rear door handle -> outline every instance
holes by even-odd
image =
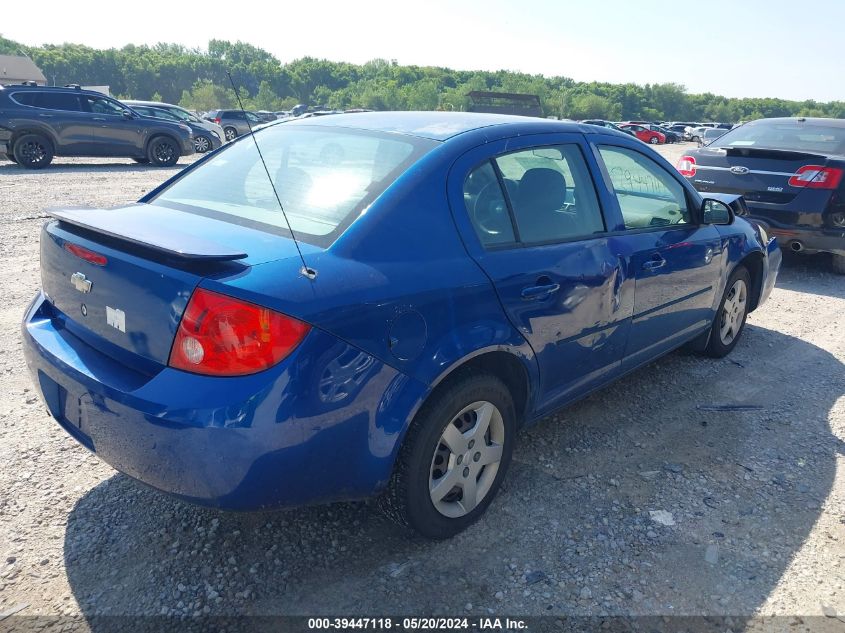
[[[98,121],[106,121],[107,119],[103,117],[94,117],[93,120]]]
[[[655,253],[651,259],[643,263],[642,268],[645,270],[655,270],[662,267],[666,264],[666,260],[658,253]]]
[[[41,118],[52,118],[55,116],[51,114],[39,114],[38,116]]]
[[[526,287],[521,290],[521,297],[525,300],[532,300],[543,299],[556,292],[560,289],[560,284],[555,283],[553,284],[549,284]]]

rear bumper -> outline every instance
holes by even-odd
[[[786,250],[809,253],[827,252],[845,256],[845,230],[839,229],[802,227],[798,228],[774,226],[765,218],[756,217],[752,214],[748,218],[764,227],[768,234],[777,237],[780,246]]]
[[[762,282],[760,296],[756,306],[762,305],[769,297],[775,286],[777,278],[782,262],[782,253],[777,240],[775,237],[770,237],[766,247],[766,256],[764,260],[764,274]]]
[[[259,374],[234,378],[210,378],[164,367],[153,375],[142,375],[81,341],[63,327],[63,319],[40,293],[25,315],[22,330],[25,358],[34,383],[53,418],[66,432],[114,468],[153,487],[196,503],[235,510],[251,510],[371,496],[387,482],[404,425],[425,388],[361,351],[314,328],[296,351],[279,365]]]

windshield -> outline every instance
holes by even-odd
[[[828,125],[811,124],[800,121],[768,121],[763,120],[748,123],[727,132],[709,146],[714,147],[760,148],[789,150],[828,154],[845,154],[845,128]]]
[[[255,135],[274,185],[295,235],[320,246],[328,245],[409,166],[438,143],[425,139],[341,128],[277,125],[261,129]],[[157,204],[177,205],[183,209],[274,232],[288,233],[285,221],[253,141],[245,137],[177,180],[154,199]]]
[[[169,112],[179,119],[183,121],[187,121],[195,123],[199,122],[198,118],[189,112],[176,107],[172,107],[167,109]]]

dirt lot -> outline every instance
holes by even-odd
[[[78,446],[45,413],[25,371],[19,336],[20,317],[39,285],[38,241],[45,208],[57,205],[111,205],[134,200],[177,170],[156,170],[122,160],[60,160],[44,172],[29,172],[0,161],[0,275],[2,287],[0,354],[0,629],[33,625],[26,615],[214,614],[615,615],[729,614],[826,615],[823,624],[845,622],[845,370],[845,279],[828,273],[822,259],[787,260],[771,300],[751,317],[742,341],[729,359],[711,360],[676,352],[523,433],[503,490],[481,522],[450,542],[421,542],[382,519],[368,503],[344,504],[261,514],[235,515],[193,507],[136,484]],[[751,405],[747,411],[713,411],[720,405]],[[660,148],[673,161],[683,147]],[[96,619],[77,625],[97,629]]]

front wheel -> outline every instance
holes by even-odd
[[[179,149],[175,142],[169,138],[165,137],[155,137],[150,143],[147,154],[147,158],[152,165],[159,167],[170,167],[176,164],[180,155]]]
[[[748,312],[751,286],[749,273],[746,268],[740,266],[732,274],[728,281],[722,300],[711,327],[710,339],[704,351],[709,357],[720,358],[726,356],[735,347],[744,328]]]
[[[434,539],[450,538],[478,520],[490,504],[504,477],[511,458],[516,432],[516,419],[513,400],[507,387],[498,379],[489,375],[466,375],[424,405],[414,420],[399,454],[388,488],[379,500],[380,509],[390,518],[400,524],[414,529],[424,536]]]
[[[238,134],[236,129],[232,127],[224,127],[224,133],[226,140],[230,142],[237,138]]]
[[[838,274],[845,275],[845,255],[833,254],[830,256],[832,257],[831,266],[833,271]]]
[[[212,147],[211,140],[204,136],[197,136],[194,141],[194,145],[196,153],[205,153],[209,151]]]

